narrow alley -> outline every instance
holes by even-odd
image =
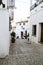
[[[17,39],[15,43],[11,43],[10,48],[9,56],[7,56],[7,57],[2,59],[1,57],[0,61],[0,65],[43,65],[43,44],[36,44],[27,42],[27,39]]]
[[[43,0],[0,0],[0,65],[43,65]]]

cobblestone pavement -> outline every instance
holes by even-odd
[[[26,41],[28,40],[23,40],[19,39],[18,41],[17,39],[15,43],[11,43],[9,56],[3,59],[0,59],[0,65],[43,65],[43,44],[38,44],[32,43],[30,44]]]

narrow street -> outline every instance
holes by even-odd
[[[0,65],[43,65],[43,44],[36,44],[32,43],[30,44],[26,41],[28,40],[21,39],[17,39],[15,43],[11,43],[9,56],[3,59],[0,59]]]

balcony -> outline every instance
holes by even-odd
[[[35,3],[35,4],[30,7],[30,12],[32,10],[39,5],[39,4],[43,2],[43,0],[41,0]]]

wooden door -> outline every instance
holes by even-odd
[[[41,25],[41,42],[43,42],[43,22]]]

